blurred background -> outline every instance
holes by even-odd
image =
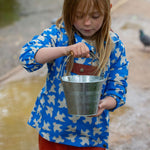
[[[50,27],[53,21],[61,15],[61,11],[63,0],[0,0],[0,150],[38,150],[38,135],[36,131],[27,125],[27,121],[29,117],[37,96],[45,81],[46,69],[45,67],[36,72],[30,73],[26,72],[19,64],[18,59],[22,46],[27,42],[31,40],[34,35],[38,35],[46,28]],[[142,40],[140,40],[140,34],[139,30],[143,30],[147,43],[150,36],[150,15],[149,11],[150,5],[150,0],[111,0],[113,5],[112,10],[112,27],[113,31],[119,34],[120,38],[125,44],[127,56],[130,62],[129,71],[129,78],[128,80],[129,84],[126,105],[120,108],[116,111],[110,114],[111,119],[110,130],[110,138],[109,140],[110,146],[109,150],[134,150],[138,149],[147,150],[150,148],[150,141],[149,137],[150,133],[150,69],[150,47],[143,44]]]

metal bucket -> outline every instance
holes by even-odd
[[[67,104],[69,114],[78,115],[91,115],[96,114],[98,109],[98,105],[100,100],[101,91],[103,82],[104,82],[104,78],[98,76],[84,75],[75,75],[73,76],[63,76],[61,79],[64,90],[64,92]]]

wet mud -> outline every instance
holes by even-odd
[[[1,121],[0,130],[0,150],[5,150],[3,149],[12,150],[27,150],[37,149],[37,145],[38,137],[36,131],[28,126],[27,127],[27,122],[31,111],[34,105],[34,104],[36,97],[40,91],[44,83],[44,78],[37,77],[36,79],[32,78],[29,80],[22,80],[9,83],[3,86],[4,87],[0,89],[0,108],[1,106],[0,113],[0,123]]]

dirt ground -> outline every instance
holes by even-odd
[[[112,29],[119,34],[121,40],[124,42],[126,49],[128,60],[130,61],[129,72],[129,78],[128,80],[129,84],[127,100],[127,106],[122,110],[129,113],[123,113],[117,118],[112,120],[112,124],[110,127],[111,136],[110,143],[110,150],[133,150],[139,148],[139,149],[148,150],[150,147],[150,142],[149,138],[150,132],[150,118],[148,114],[150,113],[149,106],[150,108],[150,51],[150,47],[145,48],[142,44],[139,39],[139,29],[143,29],[146,34],[150,35],[150,15],[149,11],[150,5],[150,0],[112,0],[113,5],[112,12]],[[16,64],[13,70],[8,67],[3,68],[5,73],[1,74],[0,81],[1,86],[9,81],[31,76],[22,69]],[[16,45],[20,47],[27,39],[31,39],[31,35],[25,36],[28,38],[23,39],[21,34],[17,34],[22,37],[20,41],[15,41]],[[16,55],[14,57],[14,61],[19,53],[20,52],[16,51]],[[5,33],[5,39],[9,39],[9,35],[8,38]],[[0,35],[0,43],[3,39]],[[43,69],[42,74],[46,73]],[[39,73],[34,73],[32,75],[36,75]],[[119,121],[120,123],[115,124]],[[42,28],[46,27],[44,25]],[[0,32],[3,33],[4,30]]]
[[[150,142],[149,138],[150,130],[150,118],[148,115],[150,112],[149,108],[150,106],[150,47],[144,48],[143,44],[139,41],[139,29],[143,29],[146,34],[150,36],[150,15],[149,11],[150,5],[150,0],[134,0],[130,1],[125,0],[123,5],[115,10],[112,14],[112,29],[116,32],[118,32],[120,37],[125,44],[128,60],[130,61],[129,70],[129,80],[128,78],[129,85],[127,97],[126,112],[124,115],[120,114],[121,116],[113,120],[110,127],[111,132],[110,145],[110,150],[128,150],[141,149],[148,150],[150,147]],[[119,121],[121,123],[115,123]],[[114,113],[111,117],[113,118]]]

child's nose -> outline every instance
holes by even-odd
[[[84,24],[86,25],[90,25],[91,24],[91,20],[89,16],[86,16],[84,20]]]

